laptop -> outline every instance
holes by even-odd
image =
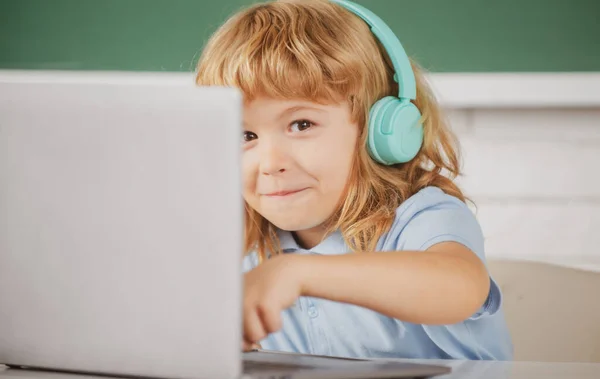
[[[157,73],[1,71],[0,76],[0,363],[25,370],[25,377],[39,370],[112,376],[185,379],[257,377],[284,378],[361,378],[424,377],[447,373],[449,368],[387,361],[369,361],[261,351],[241,353],[242,240],[243,216],[240,163],[242,97],[234,88],[198,88],[189,74]]]

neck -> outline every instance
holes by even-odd
[[[325,237],[327,232],[325,226],[317,226],[317,227],[300,231],[296,231],[292,233],[297,244],[303,249],[310,249],[316,246],[323,241]]]

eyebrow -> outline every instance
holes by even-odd
[[[310,106],[302,105],[297,105],[299,106],[294,106],[287,109],[280,113],[279,117],[278,115],[278,120],[280,120],[286,116],[302,110],[307,110],[316,111],[320,113],[327,113],[325,110],[318,108]]]
[[[327,111],[319,108],[306,105],[298,105],[286,109],[280,113],[276,120],[280,120],[286,116],[302,110],[307,110],[316,111],[320,113],[327,113]],[[243,123],[243,127],[245,128],[249,126],[244,119]]]

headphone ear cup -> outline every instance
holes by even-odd
[[[368,130],[368,150],[371,157],[376,161],[382,164],[388,164],[386,160],[380,155],[380,149],[383,153],[384,149],[380,138],[375,137],[379,134],[380,127],[383,123],[382,119],[384,114],[383,109],[396,99],[396,98],[389,96],[377,101],[371,108],[369,113]]]
[[[369,121],[368,149],[371,157],[381,164],[390,165],[407,162],[413,159],[419,151],[423,142],[423,128],[421,122],[421,114],[417,107],[409,101],[403,101],[395,97],[387,96],[375,103],[370,110]]]

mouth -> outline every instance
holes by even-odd
[[[265,194],[263,195],[272,198],[282,198],[290,196],[301,192],[309,188],[300,188],[302,189],[279,191]]]

